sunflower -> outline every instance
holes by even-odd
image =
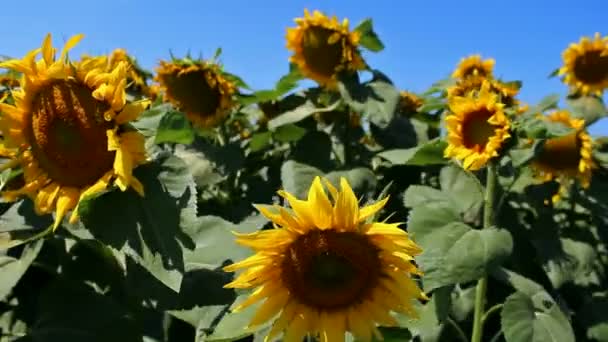
[[[297,27],[287,29],[287,48],[295,53],[290,57],[290,62],[295,63],[299,68],[303,75],[315,81],[324,87],[331,89],[335,88],[338,74],[343,71],[355,71],[363,69],[367,66],[362,58],[358,49],[360,34],[349,30],[349,23],[346,18],[340,24],[335,16],[330,18],[318,11],[314,11],[312,15],[305,9],[303,18],[296,18]]]
[[[149,92],[149,88],[147,84],[147,80],[150,76],[149,74],[138,66],[134,58],[127,54],[126,50],[119,48],[113,50],[109,56],[101,55],[103,56],[96,56],[82,55],[80,63],[90,62],[92,60],[96,60],[99,66],[104,65],[108,71],[116,68],[119,63],[125,63],[127,66],[127,83],[126,90],[131,92],[148,96]]]
[[[250,234],[237,234],[237,242],[252,249],[256,252],[253,256],[224,268],[228,272],[245,269],[236,279],[224,287],[242,289],[257,288],[250,297],[233,310],[238,311],[265,299],[248,326],[255,326],[275,318],[267,341],[284,332],[284,341],[301,341],[306,334],[317,335],[323,341],[343,341],[345,332],[349,331],[361,340],[370,340],[372,334],[381,339],[376,323],[388,326],[398,323],[389,313],[393,311],[417,317],[412,304],[419,299],[428,299],[411,276],[422,274],[413,263],[413,257],[421,253],[420,249],[396,223],[373,222],[369,219],[387,203],[388,198],[362,208],[358,208],[358,202],[348,182],[342,177],[340,192],[325,180],[332,202],[328,197],[318,176],[312,181],[307,200],[300,200],[284,190],[277,192],[290,203],[291,211],[278,205],[272,210],[265,207],[258,207],[262,214],[274,223],[274,229],[260,231]]]
[[[418,108],[422,106],[423,102],[421,98],[415,94],[411,92],[407,91],[400,91],[399,111],[404,114],[412,114],[417,112]]]
[[[582,37],[579,44],[572,44],[562,53],[562,57],[564,64],[559,70],[558,75],[564,75],[563,81],[571,86],[585,95],[590,94],[594,94],[601,96],[603,90],[608,88],[608,36],[602,38],[597,32],[593,40],[588,37]]]
[[[492,78],[493,68],[494,68],[495,60],[491,59],[482,60],[481,55],[472,55],[462,59],[455,70],[452,75],[453,78],[461,79],[465,79],[471,77]]]
[[[147,101],[126,104],[125,92],[127,65],[120,62],[110,73],[100,67],[97,58],[81,63],[71,63],[66,53],[81,40],[82,35],[76,35],[67,41],[57,60],[49,33],[41,47],[30,52],[22,59],[10,60],[0,63],[0,67],[22,72],[19,90],[13,91],[14,105],[0,104],[0,131],[4,136],[5,147],[14,153],[10,162],[3,167],[22,166],[25,184],[22,188],[4,193],[5,199],[14,200],[25,194],[34,200],[36,212],[40,214],[56,213],[54,228],[58,226],[68,211],[72,210],[71,222],[78,221],[77,206],[84,197],[101,191],[114,184],[124,191],[131,187],[142,196],[144,191],[142,184],[132,175],[132,170],[138,165],[146,161],[143,136],[128,126],[148,105]],[[40,52],[43,58],[35,60]]]
[[[164,92],[164,97],[182,111],[184,111],[191,122],[198,127],[211,127],[217,124],[226,117],[235,104],[233,97],[236,92],[236,85],[225,76],[217,64],[201,60],[195,61],[188,59],[176,60],[171,62],[161,61],[155,78]]]
[[[544,120],[561,123],[575,131],[567,135],[546,140],[540,154],[532,161],[531,165],[539,179],[543,181],[547,181],[556,180],[560,185],[560,189],[558,193],[553,196],[553,203],[560,199],[560,194],[565,192],[569,183],[572,179],[576,179],[585,188],[589,187],[593,169],[595,165],[592,158],[592,141],[590,136],[584,129],[585,125],[584,120],[572,118],[568,111],[562,110],[554,112],[547,116],[543,116]]]
[[[516,97],[520,90],[516,86],[494,79],[484,79],[480,77],[470,77],[459,81],[454,85],[447,88],[447,95],[448,99],[458,96],[462,97],[465,96],[472,91],[479,91],[484,81],[489,82],[489,91],[499,95],[499,100],[507,107],[516,107],[519,103]]]
[[[497,156],[503,144],[510,136],[509,132],[510,124],[503,110],[504,104],[498,101],[498,95],[490,91],[490,82],[485,80],[479,92],[470,92],[466,97],[460,96],[453,96],[449,102],[450,113],[446,118],[449,145],[444,152],[445,157],[453,157],[463,161],[463,168],[470,170],[477,170],[484,166],[489,160]]]

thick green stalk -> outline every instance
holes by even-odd
[[[474,310],[473,332],[472,333],[471,342],[480,342],[482,339],[484,310],[486,297],[487,285],[488,280],[487,275],[483,275],[481,279],[478,280],[476,287],[476,292]],[[483,228],[486,229],[494,225],[494,206],[496,182],[496,177],[497,177],[495,165],[490,161],[487,168],[486,185],[484,202],[483,221]]]

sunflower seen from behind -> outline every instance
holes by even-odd
[[[557,194],[553,196],[552,200],[555,204],[563,194],[567,192],[569,184],[573,181],[578,181],[583,188],[588,188],[590,184],[592,176],[592,172],[595,167],[592,157],[592,140],[589,134],[585,130],[585,125],[584,120],[573,118],[568,111],[563,110],[559,110],[541,118],[548,121],[560,123],[568,127],[574,129],[572,133],[559,137],[547,139],[544,143],[541,153],[530,163],[538,179],[542,181],[550,181],[554,180],[560,184],[560,188]]]
[[[238,234],[236,242],[255,250],[254,256],[225,267],[226,271],[244,270],[226,288],[255,289],[252,295],[233,310],[239,311],[257,302],[263,302],[248,325],[253,327],[273,319],[272,327],[266,340],[271,340],[282,333],[284,341],[301,341],[308,333],[326,342],[344,341],[347,330],[362,341],[370,341],[372,337],[381,338],[377,325],[392,326],[397,324],[390,312],[397,312],[416,317],[413,305],[417,300],[427,298],[411,276],[421,274],[412,261],[422,251],[396,223],[376,222],[369,220],[387,203],[388,198],[361,208],[348,182],[342,177],[339,190],[325,180],[330,197],[326,193],[320,178],[316,176],[309,190],[307,199],[302,200],[285,191],[279,191],[279,195],[289,202],[291,209],[275,205],[274,209],[258,206],[262,214],[273,222],[274,228],[249,234]]]
[[[492,159],[498,156],[503,145],[510,136],[510,122],[503,110],[504,104],[499,102],[499,95],[491,91],[490,82],[484,81],[479,91],[471,91],[465,96],[455,96],[449,99],[449,113],[446,118],[447,134],[448,145],[444,152],[445,158],[454,158],[462,162],[463,168],[469,170],[477,170],[483,167]]]
[[[81,40],[82,35],[70,37],[57,59],[49,34],[45,38],[41,47],[30,52],[22,59],[14,59],[0,63],[0,67],[22,72],[19,89],[13,92],[14,104],[0,103],[0,131],[4,137],[4,147],[12,151],[12,160],[3,167],[22,167],[25,185],[19,189],[2,193],[7,200],[14,200],[24,195],[33,198],[37,214],[49,214],[55,212],[54,229],[58,226],[68,211],[73,210],[69,221],[74,222],[78,219],[77,206],[84,197],[104,190],[113,185],[117,186],[123,191],[132,188],[143,196],[144,192],[143,186],[132,174],[133,169],[146,161],[143,136],[127,124],[133,120],[147,107],[147,100],[128,104],[125,98],[127,64],[119,63],[110,71],[96,59],[89,62],[73,63],[67,58],[67,52]]]
[[[218,124],[227,117],[235,104],[234,97],[237,92],[237,85],[223,73],[220,66],[213,61],[193,60],[189,58],[169,60],[160,62],[155,79],[159,84],[161,90],[164,94],[164,98],[186,114],[187,118],[197,127],[212,127]]]
[[[494,59],[487,59],[483,60],[481,55],[472,55],[461,59],[457,67],[452,74],[452,77],[458,79],[465,79],[473,77],[488,78],[492,78],[495,61]]]
[[[558,71],[558,75],[563,75],[562,81],[571,86],[574,90],[578,91],[584,95],[593,94],[601,96],[604,89],[608,88],[608,36],[603,37],[597,32],[593,38],[586,37],[582,37],[579,43],[573,43],[562,53],[563,65]]]
[[[289,62],[295,63],[303,75],[315,81],[324,88],[332,89],[336,87],[339,73],[344,72],[353,72],[364,69],[366,65],[358,49],[360,36],[358,32],[349,30],[349,22],[345,18],[341,24],[335,16],[331,18],[316,10],[311,14],[305,9],[304,17],[295,19],[297,27],[287,28],[287,48],[293,52]]]

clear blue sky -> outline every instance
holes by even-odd
[[[547,94],[556,92],[565,95],[566,87],[557,79],[548,79],[547,75],[561,63],[561,52],[572,42],[578,41],[581,35],[608,34],[608,0],[586,0],[439,1],[384,0],[364,1],[353,0],[329,1],[272,0],[266,1],[207,1],[63,0],[55,1],[35,0],[30,1],[4,1],[0,18],[0,53],[19,57],[40,44],[45,34],[51,32],[57,45],[75,33],[85,33],[85,38],[73,52],[77,57],[82,53],[106,53],[117,47],[125,48],[148,69],[154,68],[159,58],[169,58],[169,49],[179,57],[190,50],[195,55],[211,56],[218,45],[223,49],[222,60],[227,70],[240,76],[254,88],[268,88],[286,71],[289,53],[285,48],[285,28],[293,25],[293,18],[302,16],[304,8],[321,10],[326,13],[349,18],[353,27],[364,18],[373,17],[375,29],[387,47],[379,54],[369,54],[365,57],[371,65],[387,73],[400,88],[423,92],[432,82],[448,75],[461,57],[475,52],[496,59],[495,74],[509,80],[521,80],[525,83],[519,98],[533,104]],[[594,135],[608,135],[608,120],[604,119],[590,128]]]

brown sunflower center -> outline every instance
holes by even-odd
[[[600,83],[608,79],[608,54],[602,55],[602,51],[596,50],[586,52],[575,60],[573,72],[579,80],[585,83],[592,84]]]
[[[209,84],[209,79],[212,79],[212,75],[208,75],[209,71],[203,70],[196,70],[191,72],[183,73],[178,75],[174,74],[166,78],[167,84],[167,92],[169,96],[177,101],[180,109],[186,112],[196,114],[205,117],[214,116],[221,105],[221,95],[217,81],[212,85]]]
[[[581,157],[580,152],[582,144],[580,139],[577,133],[572,133],[565,136],[549,139],[545,143],[543,148],[538,158],[538,162],[554,170],[577,170],[578,168]]]
[[[300,237],[289,247],[281,266],[283,282],[297,300],[302,303],[321,310],[335,310],[344,308],[360,302],[368,296],[371,289],[375,287],[381,275],[381,265],[377,249],[365,236],[350,232],[343,232],[314,230]]]
[[[475,76],[480,77],[482,78],[487,76],[486,72],[484,68],[478,65],[467,66],[463,71],[463,78],[471,77]]]
[[[303,56],[309,69],[322,75],[331,76],[337,71],[336,69],[342,64],[343,50],[343,37],[329,44],[330,37],[335,34],[340,34],[333,30],[317,26],[312,26],[304,31],[302,43]]]
[[[483,150],[489,139],[491,137],[495,134],[496,127],[488,122],[493,113],[484,108],[481,108],[474,112],[468,113],[462,124],[462,131],[463,143],[468,149]]]
[[[43,87],[39,93],[34,97],[32,104],[30,140],[33,154],[38,163],[51,179],[65,186],[80,187],[94,183],[113,167],[115,152],[108,150],[106,131],[113,125],[103,119],[104,109],[108,108],[106,104],[93,99],[91,89],[75,80],[60,80]]]

